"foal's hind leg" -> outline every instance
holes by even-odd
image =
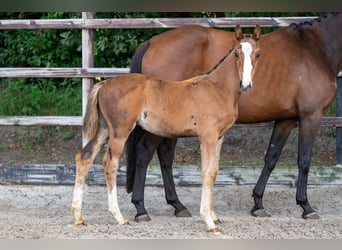
[[[173,177],[172,166],[175,150],[177,139],[171,138],[164,138],[162,142],[158,145],[157,151],[161,167],[162,174],[167,204],[171,204],[175,209],[174,213],[176,217],[191,217],[191,213],[188,210],[179,200],[176,191]]]
[[[272,215],[268,211],[264,209],[263,202],[262,200],[267,182],[280,156],[282,150],[287,140],[290,133],[296,124],[296,120],[284,120],[282,121],[277,121],[274,125],[273,131],[265,158],[265,165],[253,190],[254,206],[251,211],[251,215],[258,217],[268,217]]]
[[[72,205],[71,209],[73,213],[74,217],[74,225],[80,226],[84,224],[81,213],[83,196],[85,180],[88,173],[90,167],[94,159],[100,150],[108,136],[107,130],[102,128],[98,133],[97,137],[88,142],[86,146],[80,152],[76,154],[75,158],[76,162],[76,176],[74,190]]]
[[[103,158],[103,164],[106,177],[107,188],[108,196],[108,202],[109,210],[115,218],[119,224],[127,224],[128,220],[123,217],[120,210],[118,203],[117,194],[117,188],[116,183],[117,177],[117,173],[119,166],[119,159],[124,147],[125,140],[123,139],[114,138],[110,136],[107,149]]]

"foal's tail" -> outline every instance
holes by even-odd
[[[98,83],[93,86],[93,87],[89,96],[87,107],[83,123],[83,129],[84,135],[85,137],[88,141],[92,139],[96,136],[100,126],[100,117],[98,103],[98,93],[102,85],[102,83]]]
[[[127,193],[132,192],[135,176],[136,161],[137,155],[136,148],[138,143],[145,132],[140,126],[136,126],[129,136],[126,142],[126,158],[127,162],[126,179],[126,187]],[[130,73],[142,73],[142,60],[144,56],[150,45],[150,40],[149,40],[139,45],[132,59],[130,67]]]

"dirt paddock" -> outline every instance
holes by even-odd
[[[201,187],[177,187],[179,197],[188,208],[194,217],[188,218],[174,218],[172,207],[166,205],[163,188],[154,186],[146,187],[145,203],[152,220],[148,222],[138,223],[134,222],[135,209],[130,200],[131,196],[126,193],[124,187],[119,187],[118,191],[120,208],[123,214],[129,221],[129,225],[119,226],[107,210],[107,197],[105,187],[101,186],[88,186],[85,191],[83,205],[83,218],[88,226],[82,227],[73,227],[72,222],[71,205],[73,186],[35,186],[13,185],[0,185],[0,239],[147,239],[280,239],[342,239],[342,185],[326,186],[310,186],[308,190],[309,200],[321,217],[319,220],[301,220],[302,209],[295,204],[295,188],[284,186],[267,186],[266,191],[264,205],[274,215],[270,218],[254,218],[248,213],[252,206],[252,199],[251,194],[253,186],[249,185],[234,185],[216,186],[214,190],[214,208],[222,222],[220,228],[224,232],[220,235],[207,234],[205,223],[200,219],[199,212],[201,191]]]

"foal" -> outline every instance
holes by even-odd
[[[159,80],[142,74],[129,74],[112,78],[94,85],[88,103],[83,128],[86,137],[89,141],[82,151],[76,154],[76,176],[72,206],[75,225],[84,225],[81,214],[83,190],[86,176],[95,157],[108,138],[108,145],[103,160],[104,171],[106,175],[109,209],[120,225],[128,222],[121,214],[117,199],[116,179],[120,156],[123,151],[126,139],[135,126],[139,125],[149,132],[165,137],[189,137],[198,136],[201,144],[201,170],[203,182],[200,215],[207,225],[208,231],[219,232],[217,224],[219,221],[212,207],[212,192],[219,165],[219,156],[225,132],[233,126],[238,114],[237,101],[242,90],[248,90],[252,85],[252,79],[254,72],[256,60],[259,54],[258,41],[260,34],[260,26],[255,27],[253,36],[243,35],[240,26],[237,26],[235,32],[238,44],[224,56],[218,64],[207,74],[179,82]]]

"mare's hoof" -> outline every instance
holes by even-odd
[[[265,209],[257,209],[259,210],[251,211],[251,215],[257,217],[270,217],[273,215],[270,213]]]
[[[191,213],[186,209],[183,210],[177,213],[175,211],[175,216],[178,217],[192,217]]]
[[[217,226],[216,228],[210,229],[207,230],[208,233],[212,233],[217,235],[221,235],[222,233],[222,232]]]
[[[303,213],[302,218],[305,219],[319,219],[320,217],[316,212],[312,212],[310,213],[309,213],[305,215]]]
[[[135,216],[134,221],[139,223],[140,222],[147,222],[151,220],[150,216],[147,214],[142,214],[144,215],[139,215]]]

